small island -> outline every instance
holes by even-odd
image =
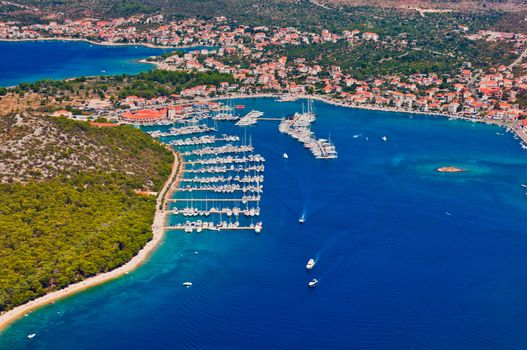
[[[441,167],[437,168],[438,173],[439,172],[454,173],[462,172],[466,171],[464,169],[452,166],[444,166],[446,167]]]

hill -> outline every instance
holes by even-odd
[[[1,117],[0,200],[0,276],[0,312],[10,309],[53,290],[59,289],[101,272],[106,272],[128,262],[152,237],[151,225],[155,211],[155,198],[136,195],[135,189],[159,190],[170,172],[173,159],[171,152],[137,129],[125,126],[98,129],[87,124],[59,118],[34,117],[29,115]]]
[[[62,12],[70,16],[102,16],[117,17],[138,14],[162,13],[180,17],[189,16],[200,17],[227,16],[234,19],[249,19],[253,21],[286,20],[290,14],[289,20],[297,21],[309,19],[314,11],[325,10],[332,10],[345,7],[373,7],[405,9],[410,8],[445,9],[464,11],[483,11],[488,10],[514,12],[527,11],[527,3],[523,0],[381,0],[271,0],[267,1],[247,0],[203,0],[199,1],[187,0],[116,0],[112,1],[92,0],[77,1],[73,0],[22,0],[18,3],[53,13]],[[298,15],[303,14],[305,19]]]
[[[317,31],[321,29],[343,30],[361,27],[375,26],[384,21],[396,22],[399,17],[424,17],[433,10],[458,21],[462,15],[469,15],[469,23],[475,18],[481,17],[483,23],[478,23],[477,29],[491,28],[495,29],[527,33],[527,21],[523,21],[527,13],[527,2],[523,0],[485,0],[481,1],[471,0],[371,0],[271,0],[267,1],[247,0],[204,0],[200,1],[186,0],[132,0],[128,1],[120,0],[113,1],[91,0],[80,1],[68,0],[21,0],[21,4],[27,5],[33,10],[23,9],[14,12],[12,8],[0,12],[0,18],[17,20],[23,23],[43,21],[42,20],[91,17],[104,18],[126,17],[132,15],[162,14],[168,19],[191,17],[205,18],[224,16],[244,24],[258,25],[292,26],[302,29]],[[487,18],[490,12],[492,19]],[[455,13],[449,14],[452,9]]]

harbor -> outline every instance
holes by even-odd
[[[161,126],[153,130],[146,130],[151,136],[161,138],[175,149],[181,157],[182,170],[178,180],[171,187],[172,196],[166,200],[163,210],[169,224],[164,226],[165,231],[181,231],[187,233],[198,233],[212,231],[225,231],[229,230],[263,232],[263,223],[256,219],[260,214],[260,203],[264,190],[263,184],[264,180],[265,158],[255,152],[255,148],[252,144],[251,137],[217,133],[217,121],[230,122],[232,118],[214,118],[222,115],[233,115],[234,108],[223,104],[217,113],[210,109],[207,114],[201,114],[197,122],[195,118],[181,117],[177,122],[179,126]],[[214,123],[216,127],[211,127],[208,123]],[[168,132],[159,130],[168,128]]]
[[[297,112],[289,118],[264,117],[264,112],[254,109],[244,114],[245,105],[236,105],[230,99],[224,103],[204,103],[174,107],[166,106],[166,119],[159,122],[157,127],[148,122],[146,132],[172,146],[182,157],[182,172],[178,181],[171,189],[173,196],[165,201],[164,211],[170,224],[164,227],[169,231],[182,231],[188,233],[210,231],[235,230],[247,230],[259,233],[263,231],[263,222],[254,219],[260,216],[260,204],[264,191],[264,183],[265,158],[254,151],[251,134],[248,137],[246,127],[256,125],[259,120],[279,121],[278,130],[301,142],[313,155],[316,159],[337,159],[337,152],[331,140],[316,138],[311,128],[317,117],[311,100],[307,101],[306,108],[302,103],[302,112]],[[243,135],[220,133],[222,123],[240,128],[237,132],[244,131]],[[177,113],[172,112],[177,109]]]
[[[315,121],[317,116],[314,109],[312,100],[307,100],[307,108],[304,112],[304,107],[302,104],[302,113],[297,112],[292,116],[287,118],[283,118],[280,123],[278,128],[280,132],[289,135],[303,144],[305,148],[309,149],[315,158],[320,159],[335,159],[338,155],[336,149],[331,140],[321,139],[317,139],[315,135],[311,130],[311,126]]]
[[[236,178],[264,176],[264,192],[245,199],[241,193],[215,193],[207,191],[172,192],[163,211],[167,220],[158,227],[166,232],[156,251],[137,269],[112,282],[29,313],[7,329],[0,339],[6,350],[13,344],[27,343],[25,349],[46,347],[68,349],[81,341],[96,346],[103,344],[92,339],[91,331],[103,335],[114,348],[141,346],[148,349],[154,336],[158,344],[188,337],[189,333],[205,330],[208,334],[181,348],[207,348],[211,342],[223,341],[226,347],[283,348],[296,346],[297,331],[270,338],[265,336],[296,323],[298,331],[308,335],[304,347],[320,348],[339,347],[335,337],[350,344],[357,341],[375,348],[381,332],[393,335],[395,324],[411,333],[383,339],[383,343],[402,349],[410,342],[426,348],[430,329],[420,326],[432,321],[438,328],[432,328],[436,348],[447,348],[481,338],[479,319],[459,310],[459,305],[477,305],[479,314],[505,313],[515,322],[505,321],[486,336],[489,342],[505,340],[510,331],[521,332],[526,323],[518,322],[524,302],[520,297],[514,309],[489,296],[509,294],[512,286],[521,285],[527,244],[522,238],[525,218],[525,152],[514,138],[496,126],[415,115],[411,119],[400,114],[351,109],[315,102],[318,117],[311,127],[315,135],[333,140],[339,151],[337,160],[319,161],[297,140],[276,130],[279,122],[261,122],[242,129],[230,121],[218,122],[218,131],[192,135],[159,137],[164,142],[204,137],[238,136],[239,140],[224,140],[202,145],[174,146],[180,153],[206,147],[253,146],[253,152],[213,155],[181,155],[181,176],[172,185],[173,190],[186,185],[213,184],[221,177],[224,185]],[[232,102],[266,113],[264,117],[280,117],[302,111],[302,102],[276,102],[272,99],[245,99]],[[258,154],[266,161],[220,164],[186,164],[194,160],[231,156],[246,157]],[[436,168],[453,164],[468,171],[461,173],[441,175]],[[425,302],[439,311],[439,317],[413,311]],[[144,130],[166,132],[172,125],[146,126]],[[129,337],[116,340],[113,333],[130,331],[135,330]],[[304,322],[306,313],[322,322]],[[317,263],[310,271],[306,265],[311,257]],[[261,234],[250,227],[263,222]],[[453,200],[444,193],[458,193],[460,199]],[[471,284],[480,286],[470,293],[464,293]],[[77,332],[88,323],[91,332]],[[313,289],[307,286],[314,278],[318,283]],[[251,344],[242,341],[250,332]],[[254,207],[256,216],[245,216]],[[495,184],[490,196],[488,182]],[[191,280],[192,288],[181,285]],[[497,209],[507,215],[495,215]],[[36,332],[34,340],[26,338]]]

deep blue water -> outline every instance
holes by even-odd
[[[153,66],[136,62],[138,60],[163,53],[167,50],[150,48],[142,46],[109,46],[93,45],[86,42],[42,41],[14,42],[0,42],[0,86],[12,86],[24,82],[32,82],[43,79],[60,79],[83,76],[108,75],[127,73],[131,74],[149,70]]]
[[[527,200],[520,183],[527,183],[527,154],[513,137],[497,127],[436,118],[340,108],[316,102],[319,117],[313,128],[319,138],[330,134],[340,155],[336,161],[315,160],[297,141],[278,132],[276,121],[264,121],[248,129],[256,150],[267,158],[262,208],[263,232],[259,235],[247,232],[167,233],[165,241],[148,262],[127,276],[45,307],[18,321],[0,335],[0,349],[466,349],[525,349],[527,341]],[[300,102],[278,103],[267,98],[236,101],[275,117],[300,110]],[[434,170],[441,165],[455,165],[468,169],[466,173],[440,174]],[[304,269],[308,259],[317,256],[318,264],[310,273]],[[224,123],[220,132],[241,134],[240,129]],[[321,280],[319,287],[310,290],[305,284],[314,276]],[[307,222],[300,226],[297,221],[303,210],[307,213]],[[180,283],[189,280],[195,285],[184,289]],[[283,159],[282,152],[288,152],[289,159]],[[36,332],[32,340],[26,336]]]

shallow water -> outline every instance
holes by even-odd
[[[276,121],[264,121],[247,129],[257,152],[267,158],[261,219],[265,225],[262,234],[230,231],[194,233],[168,232],[164,243],[142,267],[124,277],[41,309],[18,321],[0,335],[0,349],[351,349],[523,349],[527,341],[527,279],[527,198],[519,183],[527,183],[527,155],[511,134],[497,135],[499,127],[430,117],[348,109],[315,102],[319,116],[313,128],[318,137],[330,136],[340,154],[338,160],[316,160],[295,140],[278,132]],[[247,99],[235,101],[265,112],[267,117],[278,117],[301,110],[301,102],[277,103],[270,99]],[[436,173],[436,167],[455,164],[468,172],[452,174]],[[219,132],[244,134],[239,128],[224,122]],[[304,266],[310,257],[317,257],[318,265],[308,273]],[[318,288],[307,289],[307,282],[314,277],[320,280]],[[300,226],[297,219],[305,211],[307,222]],[[182,281],[193,281],[192,288],[181,287]],[[26,336],[36,332],[32,340]],[[289,159],[281,157],[287,151]]]

